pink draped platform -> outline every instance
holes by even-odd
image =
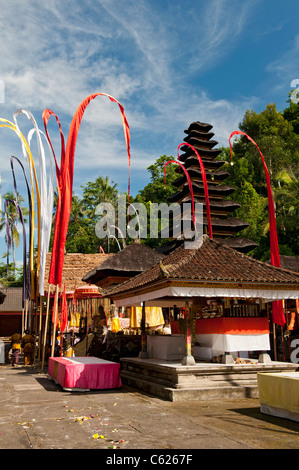
[[[70,358],[58,357],[49,357],[48,375],[65,389],[77,390],[104,389],[118,388],[122,386],[120,375],[120,364],[94,357],[74,357]]]

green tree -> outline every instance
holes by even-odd
[[[171,156],[163,155],[156,159],[155,163],[149,166],[147,169],[150,174],[150,182],[141,190],[139,190],[139,194],[135,197],[135,202],[143,203],[146,207],[147,211],[147,221],[148,225],[147,230],[148,237],[140,242],[152,248],[156,248],[168,240],[159,237],[158,239],[150,238],[150,211],[152,203],[167,203],[169,196],[176,192],[177,190],[171,183],[180,176],[176,171],[179,167],[179,165],[169,163],[166,167],[166,176],[164,179],[164,167],[167,162],[175,159]],[[159,229],[161,229],[161,218],[158,222]]]
[[[22,287],[23,285],[23,267],[17,267],[14,263],[10,263],[7,268],[7,263],[0,263],[0,284],[5,287]]]
[[[179,175],[175,170],[180,166],[173,164],[168,164],[166,167],[166,179],[164,184],[164,168],[165,164],[170,161],[175,159],[171,156],[164,155],[157,158],[154,164],[150,165],[147,169],[150,174],[150,182],[143,189],[139,191],[139,194],[136,199],[140,202],[149,203],[153,203],[167,202],[169,196],[175,192],[176,192],[176,188],[171,184],[175,179],[179,177]]]
[[[279,186],[275,190],[274,195],[276,203],[277,215],[277,227],[281,248],[284,252],[284,254],[288,254],[299,255],[299,236],[298,232],[299,218],[299,180],[293,172],[289,170],[283,170],[275,176],[279,182]]]
[[[93,236],[91,228],[92,228],[91,221],[86,215],[83,209],[82,200],[77,196],[73,195],[72,200],[71,211],[69,223],[66,244],[66,252],[93,253],[95,250]]]
[[[298,226],[298,207],[294,202],[298,194],[296,185],[298,168],[298,149],[299,145],[298,136],[293,130],[292,122],[296,120],[296,113],[290,103],[291,112],[279,113],[274,104],[269,104],[263,112],[257,113],[253,110],[247,110],[239,127],[244,132],[256,142],[262,153],[269,171],[274,199],[280,250],[282,254],[295,253],[298,240],[296,227]],[[237,235],[246,236],[261,245],[254,250],[251,254],[261,259],[268,255],[269,241],[269,228],[266,178],[262,160],[256,146],[243,135],[233,142],[233,166],[228,167],[230,176],[224,183],[229,184],[237,189],[230,197],[241,204],[241,208],[236,211],[235,215],[250,223],[250,227]],[[229,148],[224,148],[219,158],[229,163],[231,158]],[[287,114],[290,121],[285,118]]]
[[[113,182],[109,183],[109,178],[99,176],[95,181],[91,181],[81,186],[83,190],[82,199],[75,195],[72,196],[72,201],[70,218],[66,243],[66,250],[69,252],[94,253],[99,251],[101,245],[106,252],[108,249],[108,240],[99,240],[95,233],[95,229],[96,223],[99,217],[95,214],[96,208],[101,202],[110,202],[117,208],[117,197],[118,195],[117,184]],[[110,241],[109,246],[113,252],[116,248],[116,242]]]
[[[108,177],[103,177],[99,176],[94,182],[89,182],[85,185],[81,186],[83,189],[82,208],[86,222],[85,229],[88,235],[88,239],[92,250],[92,252],[99,252],[100,246],[104,249],[105,252],[111,252],[118,251],[118,246],[115,239],[107,239],[109,238],[101,239],[97,238],[95,231],[96,224],[99,219],[99,216],[95,214],[96,207],[101,203],[105,203],[107,202],[113,205],[117,216],[117,202],[118,194],[117,184],[113,181],[110,182]]]
[[[284,168],[290,167],[298,164],[298,155],[294,150],[294,140],[292,137],[293,129],[291,124],[283,117],[282,113],[278,112],[275,104],[268,104],[263,112],[257,113],[253,110],[247,110],[243,120],[238,127],[256,142],[262,153],[268,168],[272,183],[274,183],[274,176]],[[252,183],[258,192],[266,193],[266,186],[262,160],[256,147],[243,135],[238,141],[234,143],[233,148],[235,155],[242,156],[250,161],[254,170]]]
[[[291,93],[289,93],[289,98],[287,102],[289,103],[289,106],[284,110],[282,114],[285,120],[287,120],[291,125],[295,134],[299,135],[299,102],[297,103],[291,101],[290,96]]]
[[[111,180],[111,184],[108,177],[104,177],[99,176],[94,182],[89,182],[85,185],[81,186],[83,190],[83,196],[81,201],[82,205],[82,209],[86,215],[90,218],[94,218],[97,205],[103,202],[107,202],[111,203],[116,206],[118,193],[117,184],[112,181]]]

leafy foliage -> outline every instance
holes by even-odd
[[[168,197],[175,192],[175,190],[171,183],[179,176],[175,171],[178,167],[178,165],[172,164],[168,164],[166,167],[166,171],[165,184],[164,181],[164,168],[165,164],[169,161],[174,160],[173,157],[164,155],[158,158],[154,164],[150,165],[147,169],[150,174],[150,182],[143,189],[139,191],[139,195],[135,198],[137,202],[150,203],[154,203],[167,202]]]
[[[299,247],[297,229],[299,220],[298,199],[299,201],[298,185],[299,139],[297,122],[299,114],[299,104],[290,103],[289,107],[282,113],[278,112],[275,104],[270,104],[259,114],[252,110],[247,110],[243,120],[239,125],[240,129],[252,138],[258,145],[263,155],[269,171],[275,206],[278,236],[281,254],[294,255],[299,255]],[[231,198],[242,205],[234,215],[250,223],[250,227],[239,233],[239,236],[246,236],[260,245],[250,254],[262,260],[269,259],[269,232],[266,179],[261,157],[257,149],[245,136],[242,136],[232,144],[234,165],[229,167],[230,177],[225,181],[236,188]],[[230,148],[223,148],[219,158],[230,163]]]
[[[23,267],[16,267],[14,263],[10,263],[7,270],[7,264],[5,263],[0,263],[0,285],[6,287],[22,287],[23,285]]]

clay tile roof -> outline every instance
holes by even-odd
[[[297,273],[270,265],[252,258],[214,240],[205,235],[202,246],[197,249],[186,249],[182,246],[178,248],[164,258],[164,260],[147,271],[123,283],[108,293],[112,295],[132,290],[149,284],[163,278],[178,280],[195,280],[204,282],[209,281],[235,282],[266,283],[277,285],[294,284],[299,286],[299,273]]]
[[[86,287],[86,283],[82,282],[81,280],[85,273],[94,267],[99,265],[106,260],[114,256],[113,254],[108,254],[98,253],[94,254],[72,253],[66,253],[64,258],[64,262],[62,278],[62,287],[65,283],[66,290],[72,291],[76,284],[76,288],[82,286]],[[46,258],[45,279],[45,292],[49,291],[48,290],[48,281],[51,258],[51,253],[48,253]]]

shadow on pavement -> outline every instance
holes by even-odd
[[[33,366],[29,366],[19,365],[16,370],[18,374],[23,375],[29,375],[33,377],[45,390],[51,392],[55,392],[60,391],[64,393],[77,394],[77,395],[82,394],[96,395],[105,394],[120,394],[136,392],[137,391],[129,387],[123,386],[121,388],[109,389],[92,389],[88,391],[82,391],[82,392],[78,390],[74,391],[64,390],[62,386],[54,381],[54,380],[48,377],[47,371],[42,371]]]
[[[261,413],[260,408],[259,407],[255,408],[245,408],[231,409],[230,411],[259,420],[263,422],[278,426],[294,432],[299,432],[299,423],[283,418],[281,418]]]

